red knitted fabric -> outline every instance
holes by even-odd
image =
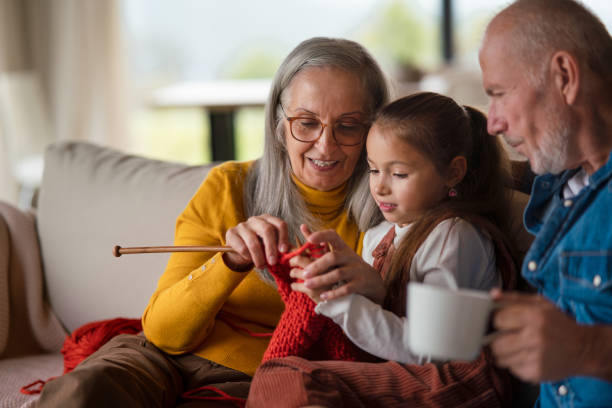
[[[298,356],[313,360],[373,361],[375,358],[357,347],[346,337],[339,326],[326,316],[316,314],[314,309],[316,305],[308,296],[300,292],[293,291],[290,286],[293,279],[289,276],[290,269],[289,260],[293,257],[299,255],[307,255],[313,258],[318,258],[326,252],[328,248],[307,243],[301,247],[289,253],[283,255],[277,265],[267,266],[276,281],[280,295],[285,304],[285,309],[273,334],[267,349],[263,357],[263,361],[275,358],[290,356]]]

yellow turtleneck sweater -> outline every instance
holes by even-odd
[[[143,328],[147,339],[169,354],[192,353],[230,368],[253,375],[268,344],[269,337],[255,337],[235,328],[240,327],[255,333],[271,332],[277,323],[284,306],[275,288],[263,282],[254,271],[240,273],[233,271],[225,265],[220,253],[173,253],[142,318]],[[243,208],[243,183],[252,162],[227,162],[211,170],[203,183],[177,220],[174,245],[225,245],[225,231],[246,219]],[[345,194],[345,185],[328,192],[321,192],[305,186],[293,177],[294,182],[307,203],[309,210],[323,221],[323,228],[334,229],[350,247],[361,253],[362,235],[342,207]]]

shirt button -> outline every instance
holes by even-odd
[[[602,283],[602,279],[600,275],[595,275],[593,279],[593,282],[594,286],[598,287]]]
[[[189,279],[191,281],[193,278],[192,274],[191,273],[188,277],[188,281]]]
[[[568,391],[567,387],[564,385],[562,385],[558,387],[558,393],[560,396],[564,396],[567,395]]]
[[[573,205],[573,201],[568,199],[569,200],[565,200],[563,204],[565,208],[566,207],[569,207]]]
[[[210,263],[214,263],[215,262],[215,258],[211,258],[210,261]]]
[[[537,263],[534,261],[530,261],[527,266],[530,271],[535,271],[537,268]]]
[[[206,265],[204,265],[201,267],[202,271],[205,271],[206,269]]]

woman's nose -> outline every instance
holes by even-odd
[[[329,152],[334,150],[338,148],[338,144],[333,134],[333,128],[330,126],[325,126],[322,131],[322,133],[317,140],[315,144],[322,152]]]

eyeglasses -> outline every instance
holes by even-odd
[[[287,116],[282,105],[280,105],[284,116],[289,123],[292,137],[301,142],[312,143],[320,138],[328,124],[322,123],[318,118],[301,116],[291,117]],[[344,118],[334,123],[332,129],[332,135],[338,145],[347,146],[355,146],[360,144],[364,139],[368,129],[368,125],[354,119],[348,118]]]

